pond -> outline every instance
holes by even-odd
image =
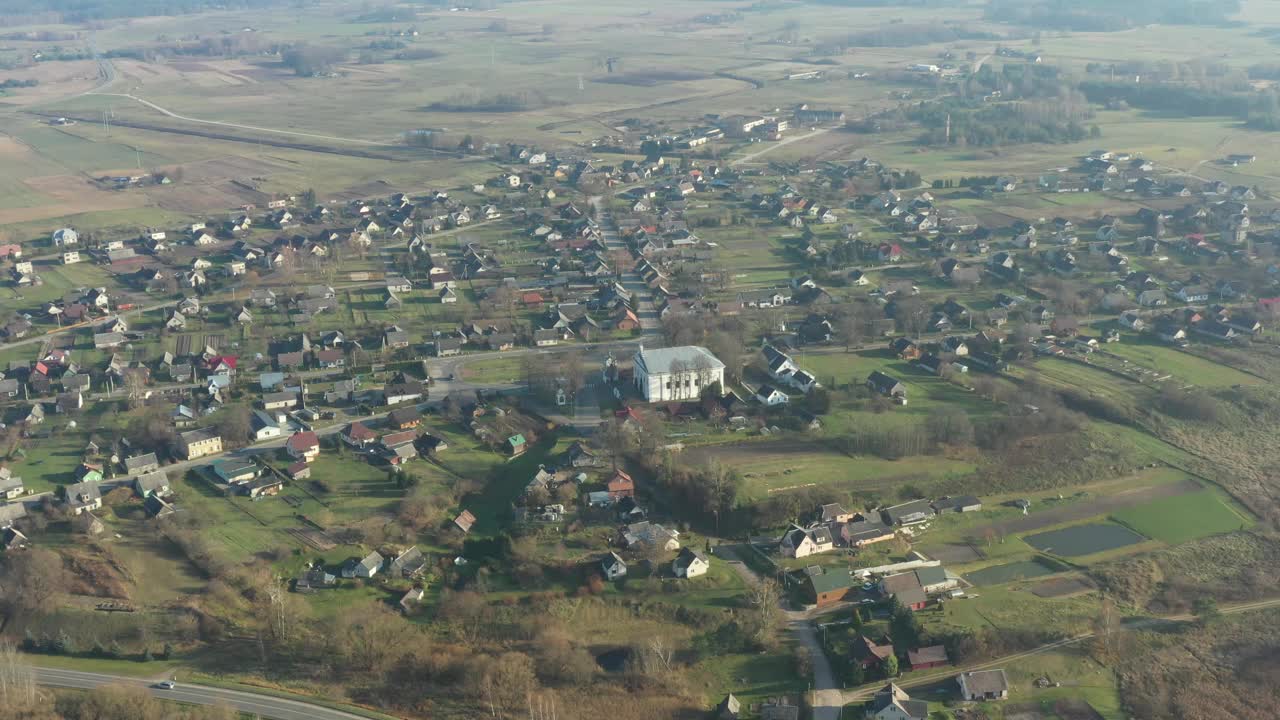
[[[1038,550],[1066,557],[1077,557],[1116,549],[1146,541],[1145,537],[1125,527],[1110,523],[1092,523],[1042,533],[1022,538],[1030,545]]]
[[[976,586],[996,585],[1018,580],[1023,580],[1051,574],[1062,571],[1054,562],[1043,558],[1034,559],[987,567],[973,572],[967,573],[964,578]]]

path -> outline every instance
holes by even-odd
[[[789,610],[784,607],[782,611],[786,619],[788,630],[796,641],[808,650],[813,668],[813,676],[810,699],[813,720],[839,720],[845,702],[842,691],[810,620],[810,612]],[[750,585],[757,585],[762,581],[754,570],[740,560],[737,547],[723,545],[716,547],[716,554],[730,563],[731,567]]]
[[[172,118],[188,122],[245,130],[278,134],[337,142],[357,144],[380,147],[397,147],[389,143],[351,138],[343,138],[306,132],[286,130],[219,121],[208,120],[181,115],[154,103],[128,93],[108,93],[92,91],[86,94],[92,95],[122,97],[130,99]],[[454,154],[447,151],[441,151],[447,154]]]
[[[771,143],[761,150],[745,155],[730,162],[731,167],[746,163],[784,146],[830,132],[840,128],[837,126],[820,128],[803,135],[793,135],[776,142]]]
[[[37,683],[46,686],[68,688],[90,689],[110,685],[125,685],[146,688],[155,698],[199,705],[227,704],[242,713],[273,720],[365,720],[364,716],[309,703],[304,700],[293,700],[250,692],[184,684],[180,684],[173,689],[159,689],[150,681],[106,674],[38,667],[34,669]]]

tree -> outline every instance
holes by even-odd
[[[851,662],[848,677],[848,684],[852,687],[856,687],[866,682],[866,672],[861,662]]]
[[[896,655],[891,654],[884,658],[881,664],[881,668],[884,674],[885,678],[893,678],[897,676],[899,671],[899,662]]]
[[[250,408],[245,405],[236,404],[227,406],[216,414],[214,425],[222,439],[224,446],[237,447],[245,445],[252,441],[252,414]]]
[[[399,616],[383,602],[370,602],[365,604],[351,607],[339,617],[334,633],[337,642],[350,666],[354,669],[376,673],[381,673],[398,658],[401,649],[418,638],[419,633],[409,630],[415,626],[407,626]]]
[[[1095,653],[1099,662],[1104,663],[1109,663],[1117,658],[1116,643],[1120,629],[1120,619],[1112,599],[1105,595],[1101,601],[1098,614],[1091,623],[1094,636],[1093,641]]]
[[[108,685],[90,691],[81,704],[78,710],[78,717],[87,720],[161,720],[166,717],[166,710],[162,702],[151,696],[142,685]]]
[[[21,713],[35,708],[39,698],[33,669],[26,663],[13,645],[5,643],[0,645],[0,706],[16,713]]]
[[[307,190],[303,191],[299,197],[299,203],[301,207],[309,211],[315,208],[317,204],[317,197],[316,192],[312,189],[308,188]]]
[[[775,582],[768,580],[763,580],[750,589],[747,595],[750,611],[748,618],[748,630],[751,639],[759,648],[768,648],[772,643],[775,634],[783,619],[780,607],[782,594],[780,586]]]
[[[1202,625],[1207,625],[1217,619],[1221,616],[1221,612],[1215,600],[1209,597],[1201,597],[1192,602],[1192,613]]]
[[[293,70],[298,76],[307,77],[328,73],[333,66],[345,59],[345,51],[335,48],[305,45],[300,45],[282,52],[281,59],[283,64]]]
[[[914,612],[904,606],[899,605],[892,614],[890,622],[890,636],[896,651],[905,653],[909,650],[919,647],[923,631],[922,625]]]
[[[62,558],[56,553],[47,549],[35,548],[19,554],[7,553],[5,572],[0,577],[0,591],[7,606],[12,611],[41,614],[53,608],[56,597],[68,591],[70,577],[63,565]]]
[[[479,672],[472,675],[478,680],[476,688],[482,700],[490,708],[490,714],[496,717],[500,715],[499,711],[510,711],[525,706],[528,696],[538,688],[533,661],[529,656],[516,652],[509,652],[497,657],[480,659]]]

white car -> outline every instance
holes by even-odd
[[[173,681],[162,681],[156,686],[160,689],[165,689],[170,690],[176,688],[176,683]]]

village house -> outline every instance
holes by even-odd
[[[802,528],[797,525],[793,525],[782,537],[779,543],[779,551],[785,556],[793,558],[803,558],[811,555],[830,551],[834,549],[834,542],[829,529],[825,525],[807,529]]]
[[[961,696],[964,700],[971,701],[1007,700],[1009,693],[1009,684],[1004,669],[991,670],[964,672],[957,677]]]
[[[178,442],[180,452],[184,459],[191,460],[217,453],[222,452],[222,439],[215,429],[209,428],[201,428],[178,434]]]
[[[309,463],[315,460],[320,452],[319,440],[315,432],[311,431],[295,432],[288,440],[285,447],[287,453],[291,458]]]
[[[924,701],[914,700],[904,691],[895,684],[891,682],[873,696],[872,701],[865,716],[871,720],[927,720],[928,714],[928,703]]]
[[[627,566],[624,560],[615,552],[611,552],[600,561],[600,569],[606,581],[613,581],[625,577],[627,573]]]
[[[700,553],[686,547],[681,549],[672,564],[673,574],[678,578],[692,579],[706,574],[710,566],[706,557]]]
[[[63,487],[64,498],[70,512],[74,515],[79,515],[91,512],[102,507],[102,499],[99,484],[95,482],[85,481]]]
[[[361,559],[352,558],[342,568],[342,576],[346,578],[354,578],[369,579],[376,575],[381,569],[384,562],[384,557],[375,550],[368,555]]]

